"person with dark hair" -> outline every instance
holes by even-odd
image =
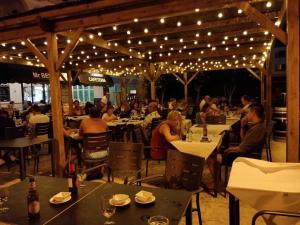
[[[86,115],[90,114],[89,113],[90,107],[91,109],[94,105],[90,102],[86,102],[84,109]]]
[[[241,102],[243,106],[243,107],[240,112],[241,114],[241,118],[242,118],[246,115],[249,110],[249,106],[250,106],[252,102],[251,103],[251,98],[247,95],[243,95],[241,98]]]
[[[112,106],[108,106],[107,112],[103,114],[102,119],[106,122],[110,122],[114,120],[117,120],[117,116],[114,115],[114,107]]]
[[[76,99],[73,103],[73,108],[71,110],[71,114],[77,116],[83,115],[83,110],[81,106],[80,105],[79,101],[77,100]]]
[[[29,123],[30,125],[34,125],[38,123],[46,123],[50,121],[50,118],[46,115],[41,113],[41,111],[40,107],[36,104],[34,104],[31,109],[32,111],[29,117]]]
[[[5,127],[15,127],[15,123],[10,117],[9,119],[9,114],[8,112],[4,110],[0,110],[0,139],[4,139],[5,137],[5,131],[4,133]]]
[[[217,159],[220,164],[225,156],[231,153],[236,153],[241,156],[245,155],[252,152],[257,152],[262,149],[265,141],[266,132],[266,128],[264,122],[265,115],[264,112],[264,107],[259,103],[254,103],[249,106],[249,110],[246,116],[249,127],[250,128],[246,129],[246,125],[242,125],[240,134],[242,142],[237,146],[233,146],[226,149],[223,154],[218,154]],[[212,174],[215,174],[214,167],[215,160],[214,157],[209,157],[207,161],[210,170]]]
[[[89,133],[96,133],[103,132],[107,131],[107,125],[105,121],[100,118],[100,113],[95,106],[94,106],[90,108],[89,113],[89,118],[82,120],[79,130],[80,134]]]

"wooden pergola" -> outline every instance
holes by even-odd
[[[254,76],[261,81],[262,95],[267,107],[268,118],[271,119],[271,86],[272,76],[269,66],[270,54],[275,38],[287,46],[287,119],[288,123],[287,134],[287,162],[299,162],[299,0],[250,0],[246,1],[236,0],[146,0],[103,0],[95,1],[66,3],[44,8],[12,17],[0,18],[0,61],[4,62],[31,65],[45,66],[50,74],[51,100],[53,119],[54,137],[58,142],[57,155],[57,173],[60,174],[65,160],[64,152],[63,123],[59,77],[60,69],[93,71],[121,76],[126,74],[140,76],[150,81],[151,87],[151,97],[155,99],[155,83],[160,76],[167,73],[172,74],[183,84],[186,99],[188,95],[188,84],[202,71],[246,68]],[[282,28],[282,24],[286,24],[286,31]]]

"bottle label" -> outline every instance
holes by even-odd
[[[68,186],[69,188],[73,188],[73,183],[72,178],[68,178]]]
[[[40,211],[40,202],[38,201],[34,201],[28,204],[28,213],[33,214],[38,214]]]

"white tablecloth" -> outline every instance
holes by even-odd
[[[117,121],[107,122],[107,124],[108,126],[113,127],[117,126],[118,125],[132,125],[130,124],[135,125],[141,125],[143,122],[143,120],[125,120],[127,121],[123,120],[115,120]]]
[[[300,212],[300,163],[273,163],[260,160],[245,158],[239,158],[234,161],[230,175],[227,190],[239,199],[247,203],[257,210],[272,210],[279,211]],[[273,221],[275,223],[269,223],[267,224],[288,225],[296,224],[300,223],[299,219],[291,219],[283,217],[275,217]],[[269,217],[265,217],[265,219],[270,219]]]

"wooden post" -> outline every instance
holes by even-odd
[[[155,82],[156,81],[152,80],[150,82],[151,90],[150,88],[151,92],[151,99],[154,100],[156,99],[156,93],[155,86]]]
[[[56,68],[56,64],[58,60],[58,53],[57,42],[55,33],[47,33],[48,53],[48,69],[50,76],[50,84],[51,106],[52,112],[53,128],[53,132],[54,138],[57,143],[55,150],[56,150],[55,156],[56,154],[56,172],[58,176],[63,176],[63,171],[65,164],[65,150],[64,145],[63,124],[62,105],[61,98],[60,75]]]
[[[67,79],[68,85],[68,99],[69,111],[69,115],[71,111],[73,106],[73,102],[72,87],[72,80],[71,71],[68,71],[67,77],[68,81]]]
[[[188,99],[188,83],[187,74],[186,71],[183,75],[184,81],[184,96],[186,103]]]
[[[299,162],[299,34],[299,0],[287,0],[287,27],[288,35],[287,56],[286,60],[287,70],[287,154],[286,156],[287,162]]]
[[[266,101],[265,105],[266,109],[266,122],[268,126],[271,120],[272,114],[272,75],[270,70],[267,70],[266,81]]]
[[[265,108],[265,77],[263,73],[261,72],[260,71],[261,83],[261,103]]]

